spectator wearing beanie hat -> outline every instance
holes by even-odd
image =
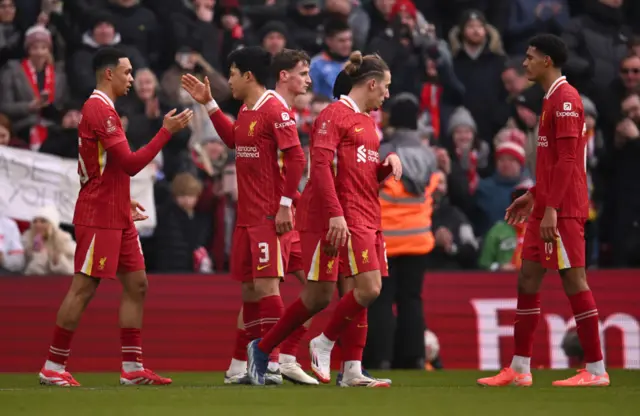
[[[282,51],[287,46],[289,34],[286,25],[282,22],[274,20],[269,22],[263,26],[260,32],[260,45],[273,56]]]
[[[463,171],[467,183],[466,195],[473,195],[477,187],[481,176],[480,173],[484,173],[489,167],[489,160],[490,152],[489,145],[485,142],[477,137],[477,126],[475,121],[470,112],[465,107],[459,107],[452,114],[448,122],[447,131],[450,140],[448,143],[449,153],[452,163],[452,176],[455,171]],[[449,178],[450,195],[455,206],[458,205],[458,188],[463,182],[455,178]],[[463,209],[468,216],[471,216],[471,212]]]
[[[512,110],[512,116],[507,123],[507,127],[517,128],[525,133],[524,147],[525,151],[526,167],[531,175],[535,175],[535,170],[538,134],[538,121],[542,111],[542,104],[544,92],[538,85],[533,85],[514,98]]]
[[[52,40],[51,33],[43,26],[32,26],[25,34],[25,49],[28,57],[21,61],[10,61],[4,69],[1,76],[2,87],[0,94],[0,110],[12,119],[17,135],[29,142],[31,148],[37,150],[47,137],[47,127],[52,124],[59,116],[59,109],[63,107],[67,91],[67,84],[65,75],[61,68],[56,68],[52,53]]]
[[[477,207],[480,215],[476,216],[476,230],[479,235],[483,235],[498,221],[504,218],[505,209],[511,204],[511,194],[517,185],[528,177],[524,173],[525,151],[521,144],[517,141],[505,140],[498,145],[495,150],[496,170],[492,176],[481,180],[475,195]]]

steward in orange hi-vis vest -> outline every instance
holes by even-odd
[[[414,141],[414,131],[400,129],[396,131],[390,145],[401,160],[403,168],[403,174],[400,181],[390,178],[383,182],[379,194],[379,199],[381,206],[381,223],[386,244],[387,256],[392,257],[402,255],[422,255],[430,253],[434,249],[435,242],[431,226],[431,222],[433,207],[432,195],[438,184],[439,176],[434,174],[437,170],[437,164],[434,153],[427,147],[418,141]]]

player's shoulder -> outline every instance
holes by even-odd
[[[577,89],[567,82],[559,85],[552,97],[555,103],[561,103],[563,104],[567,102],[571,103],[573,108],[582,108],[582,99]]]
[[[100,95],[94,93],[86,100],[82,108],[83,118],[88,117],[102,115],[112,115],[117,114],[113,107],[105,98]]]

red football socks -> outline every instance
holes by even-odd
[[[121,328],[122,361],[127,362],[142,363],[142,349],[141,330],[137,328]]]
[[[587,290],[578,293],[569,297],[569,298],[576,323],[579,340],[584,352],[584,361],[587,363],[593,363],[603,360],[603,356],[600,341],[599,330],[598,311],[591,291]]]
[[[519,293],[518,296],[516,314],[514,328],[515,355],[522,357],[531,357],[532,355],[534,333],[538,324],[540,317],[540,294],[527,294]]]
[[[262,298],[260,303],[262,323],[261,338],[272,329],[283,316],[285,308],[282,299],[278,294],[273,296],[269,296]],[[277,363],[279,358],[279,352],[278,348],[274,348],[270,353],[269,360],[271,362]]]
[[[246,331],[243,329],[236,329],[236,333],[234,350],[232,358],[239,361],[247,361],[247,345],[249,342]]]
[[[262,325],[260,313],[260,302],[243,302],[243,322],[247,337],[249,342],[250,341],[260,338],[261,335]]]
[[[49,351],[48,360],[52,362],[63,366],[65,365],[70,353],[70,346],[74,332],[58,326],[55,326],[53,338]]]
[[[290,307],[285,310],[284,314],[278,322],[264,336],[258,346],[260,350],[266,353],[270,353],[294,331],[300,326],[302,326],[307,320],[313,316],[300,299],[297,299]]]
[[[301,325],[293,331],[284,341],[280,346],[280,353],[293,356],[297,356],[298,348],[301,341],[306,334],[308,330],[304,325]]]
[[[350,325],[353,320],[365,307],[359,304],[354,297],[353,289],[341,298],[326,328],[323,332],[328,339],[335,342],[345,329]]]
[[[340,343],[342,354],[342,361],[362,361],[362,357],[366,342],[368,328],[367,321],[367,309],[362,309],[353,319],[350,324],[340,337]]]

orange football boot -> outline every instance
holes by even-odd
[[[495,376],[478,379],[477,383],[482,386],[491,387],[499,387],[512,385],[517,386],[528,387],[533,384],[531,373],[525,374],[518,373],[510,367],[501,370],[499,374]]]
[[[601,387],[605,387],[610,385],[609,375],[606,373],[600,376],[597,376],[590,373],[585,369],[579,369],[577,374],[569,378],[564,380],[555,381],[551,384],[554,386],[563,387],[593,387],[597,386]]]

